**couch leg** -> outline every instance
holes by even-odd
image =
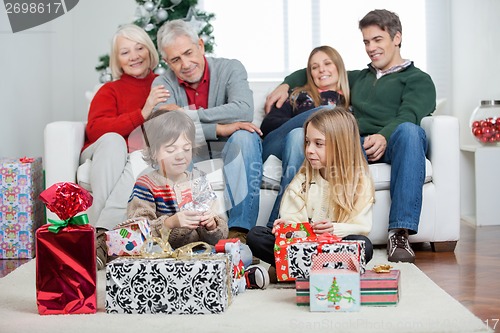
[[[457,242],[458,241],[445,241],[443,242],[431,242],[431,247],[433,252],[454,252]]]

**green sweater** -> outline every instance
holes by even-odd
[[[430,115],[435,110],[436,102],[436,93],[434,84],[430,76],[416,67],[412,61],[411,65],[398,72],[387,74],[377,80],[375,69],[370,65],[366,69],[347,72],[351,91],[351,103],[354,114],[358,121],[361,136],[364,136],[377,133],[383,135],[387,141],[398,125],[405,122],[409,122],[419,125],[423,117]],[[284,82],[292,88],[304,85],[306,81],[306,73],[303,69],[295,72],[286,77]]]

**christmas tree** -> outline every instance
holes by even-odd
[[[332,283],[332,284],[328,292],[327,297],[328,301],[334,304],[335,304],[341,300],[342,299],[342,295],[340,294],[340,290],[335,277],[334,276]]]
[[[212,35],[213,27],[210,22],[216,15],[195,9],[199,0],[136,0],[138,6],[133,23],[143,28],[148,34],[156,47],[157,33],[158,29],[168,20],[182,19],[189,22],[197,28],[200,37],[204,41],[206,53],[212,53],[214,46],[214,39]],[[100,82],[103,83],[112,80],[111,73],[109,66],[109,55],[107,54],[99,57],[99,62],[95,69],[100,73]],[[165,71],[166,65],[160,57],[160,63],[154,73],[161,74]]]

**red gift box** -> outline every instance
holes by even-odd
[[[281,224],[278,226],[274,249],[276,268],[276,272],[278,281],[283,281],[294,280],[289,277],[288,268],[288,260],[287,247],[292,244],[299,242],[315,241],[317,238],[311,226],[307,221],[303,223],[299,223]]]
[[[96,280],[95,229],[88,223],[87,214],[76,216],[74,215],[85,210],[92,204],[92,198],[87,191],[75,184],[69,183],[57,183],[40,194],[40,199],[46,203],[48,209],[58,214],[62,221],[50,220],[51,224],[46,224],[36,231],[36,292],[38,312],[42,315],[59,314],[76,314],[95,313],[97,309]]]
[[[55,233],[48,230],[50,225],[46,224],[36,231],[36,272],[37,304],[39,313],[43,315],[56,314],[72,314],[95,313],[97,308],[96,297],[96,282],[95,235],[94,228],[90,225],[70,225]]]

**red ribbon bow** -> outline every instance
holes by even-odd
[[[325,244],[330,244],[337,243],[342,241],[342,238],[339,237],[328,232],[326,232],[318,236],[316,241],[319,243],[318,248],[318,253],[322,253],[322,246]]]
[[[30,163],[34,162],[34,158],[29,158],[25,156],[19,159],[21,163]]]

